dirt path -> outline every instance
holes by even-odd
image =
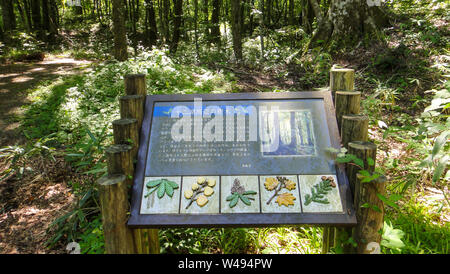
[[[27,166],[36,172],[28,172],[20,179],[14,176],[6,180],[0,180],[0,253],[65,253],[65,246],[56,246],[49,250],[45,243],[51,236],[47,230],[50,224],[57,218],[65,214],[73,202],[73,196],[69,191],[67,184],[71,179],[70,167],[65,162],[63,158],[57,158],[55,162],[38,157],[28,160]],[[80,72],[91,63],[87,61],[79,61],[64,57],[52,57],[41,62],[31,63],[20,63],[5,65],[0,65],[0,148],[9,145],[22,145],[26,141],[20,129],[19,117],[22,113],[21,107],[29,103],[27,99],[28,93],[38,86],[41,81],[55,79],[63,75],[68,75]],[[7,165],[0,161],[0,171],[6,169]]]
[[[78,61],[71,58],[61,57],[51,57],[40,62],[32,63],[20,63],[0,65],[0,146],[19,144],[23,142],[23,136],[19,129],[18,117],[22,114],[21,107],[29,102],[27,99],[27,93],[38,85],[41,81],[55,79],[59,76],[73,74],[78,72],[91,62],[85,61]]]

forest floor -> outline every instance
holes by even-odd
[[[21,179],[13,178],[6,180],[0,180],[0,253],[48,253],[49,249],[44,245],[49,238],[48,227],[55,219],[65,213],[72,203],[72,196],[65,182],[66,173],[68,166],[61,157],[52,162],[38,158],[30,164],[32,169],[42,171],[37,176],[26,172]],[[0,147],[25,144],[26,139],[20,128],[20,117],[23,113],[23,106],[29,103],[26,96],[43,81],[82,72],[90,62],[86,61],[75,60],[66,56],[50,56],[39,62],[22,62],[11,64],[0,64]],[[58,247],[49,252],[54,253],[64,252],[64,247]],[[0,164],[0,169],[7,168]]]

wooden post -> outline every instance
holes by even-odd
[[[341,141],[343,147],[347,148],[349,142],[354,141],[368,141],[368,126],[369,118],[364,115],[355,114],[350,115],[342,115],[341,134]]]
[[[354,91],[336,91],[335,96],[335,102],[336,116],[338,124],[338,128],[341,128],[342,124],[342,116],[350,114],[360,114],[360,105],[361,93]]]
[[[137,126],[137,119],[132,119],[127,118],[123,119],[116,120],[112,122],[113,126],[114,144],[126,144],[132,146],[132,150],[131,155],[132,159],[135,159],[137,154],[139,143],[139,137],[138,133],[139,133]]]
[[[132,147],[129,145],[123,145],[117,144],[119,145],[114,145],[110,146],[105,149],[108,165],[107,170],[108,168],[108,174],[122,174],[127,176],[127,181],[130,187],[132,182],[131,178],[129,178],[133,176],[133,161],[131,155]]]
[[[127,139],[131,139],[135,143],[133,152],[132,153],[132,159],[136,159],[139,142],[139,135],[144,117],[146,93],[146,82],[144,74],[132,74],[124,76],[125,90],[126,96],[122,96],[120,99],[120,110],[121,120],[115,121],[118,134],[116,135],[116,131],[114,132],[115,138],[115,142],[127,143]],[[160,248],[159,246],[158,229],[133,229],[134,241],[136,252],[140,254],[158,254]],[[136,125],[135,129],[130,120],[136,120]]]
[[[333,227],[325,227],[323,228],[322,247],[322,254],[327,254],[334,245],[335,241],[335,228]]]
[[[134,252],[133,235],[132,231],[126,225],[128,218],[127,214],[129,210],[128,195],[127,183],[126,176],[122,174],[115,174],[105,176],[99,179],[97,183],[102,216],[103,230],[105,242],[105,250],[107,254],[129,254]]]
[[[336,91],[354,91],[354,70],[352,69],[340,68],[332,68],[330,72],[330,89],[334,99],[334,95]]]
[[[128,95],[146,95],[146,85],[145,74],[129,74],[124,77],[125,87],[125,93]]]
[[[380,245],[381,239],[381,234],[378,232],[383,228],[384,214],[384,206],[382,200],[380,200],[377,194],[385,195],[385,180],[376,180],[369,182],[361,183],[360,176],[354,172],[356,168],[352,168],[349,174],[349,180],[351,179],[355,186],[354,202],[358,224],[353,231],[353,238],[357,244],[356,253],[371,253],[367,248],[369,243],[374,242]],[[358,141],[348,143],[349,149],[349,153],[355,155],[364,162],[364,170],[368,170],[371,175],[375,169],[376,152],[377,146],[370,142]]]
[[[361,93],[359,92],[354,92],[354,69],[335,68],[333,67],[330,72],[330,90],[335,103],[336,115],[339,130],[341,130],[341,120],[343,115],[348,114],[359,114]],[[351,235],[353,229],[349,228],[325,227],[323,229],[324,233],[322,239],[323,246],[322,247],[322,253],[328,253],[331,247],[336,246],[336,243],[340,242],[339,237],[343,238],[346,234]]]
[[[137,120],[137,128],[139,132],[141,128],[144,115],[144,110],[145,96],[141,95],[128,95],[120,97],[120,117],[123,119],[129,118],[133,118]]]

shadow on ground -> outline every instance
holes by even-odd
[[[21,106],[28,104],[27,96],[29,91],[37,87],[42,81],[46,81],[56,79],[61,76],[75,74],[91,63],[87,61],[80,61],[69,58],[52,58],[38,63],[20,63],[4,65],[0,65],[0,146],[20,144],[24,142],[24,137],[22,133],[19,129],[19,123],[18,118],[22,113]]]

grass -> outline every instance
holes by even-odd
[[[434,184],[431,179],[436,167],[424,168],[419,165],[433,150],[436,138],[443,130],[448,129],[448,113],[438,113],[434,118],[423,118],[422,111],[433,99],[432,92],[424,93],[430,89],[442,90],[449,68],[441,57],[449,54],[447,33],[433,24],[433,20],[443,17],[438,9],[432,12],[422,5],[417,6],[411,5],[411,1],[399,1],[395,6],[396,12],[411,15],[398,21],[395,33],[386,33],[386,39],[391,38],[406,45],[407,49],[394,46],[389,46],[377,52],[362,52],[369,54],[354,62],[365,65],[357,73],[357,85],[364,90],[363,109],[371,117],[371,139],[379,146],[378,168],[389,177],[388,193],[403,195],[399,209],[386,207],[386,221],[395,229],[402,232],[403,248],[382,247],[382,253],[433,254],[449,254],[450,228],[448,223],[449,207],[441,196],[437,198],[423,189],[433,187],[447,192],[449,178],[444,177]],[[78,76],[62,77],[55,81],[44,83],[30,93],[29,98],[32,103],[26,110],[22,124],[24,131],[31,140],[55,133],[61,150],[68,155],[83,154],[83,158],[69,158],[81,173],[103,168],[102,149],[94,150],[92,142],[99,148],[111,142],[111,122],[118,117],[118,97],[123,94],[123,75],[130,73],[146,73],[148,94],[236,92],[236,77],[232,74],[192,64],[196,54],[194,48],[182,43],[177,57],[169,57],[165,48],[143,51],[124,63],[101,63],[88,72]],[[161,253],[321,253],[321,227],[284,227],[248,229],[164,229],[160,231]],[[334,60],[332,54],[314,48],[309,55],[293,57],[292,45],[267,44],[267,50],[277,53],[265,62],[259,56],[258,39],[250,38],[245,41],[244,52],[251,69],[260,69],[265,73],[274,72],[281,77],[289,73],[284,60],[291,58],[291,65],[300,71],[298,76],[303,87],[318,87],[327,84],[328,71]],[[73,227],[73,239],[81,243],[82,253],[103,253],[101,222],[96,214],[81,226]],[[203,64],[214,62],[218,54],[201,52]],[[80,199],[91,189],[96,176],[92,176],[87,188],[76,192]],[[288,31],[285,36],[273,34],[275,41],[292,41]],[[73,52],[79,57],[91,56],[91,52],[84,52],[77,49]],[[231,53],[229,46],[225,53],[220,55],[223,65]],[[448,142],[437,156],[448,154],[449,148]],[[383,131],[378,125],[378,121],[384,121],[389,127]],[[400,53],[401,67],[391,60]],[[96,143],[92,136],[102,136],[100,144]],[[417,20],[426,12],[425,21],[419,24]]]
[[[254,254],[316,254],[321,252],[321,235],[322,229],[319,227],[306,227],[296,226],[294,227],[256,228],[250,229],[242,228],[230,229],[232,228],[212,229],[166,229],[160,230],[160,241],[162,253],[206,253],[239,254],[245,253]]]
[[[450,250],[450,225],[447,220],[442,223],[441,216],[439,209],[442,205],[441,201],[436,205],[432,206],[419,201],[417,197],[423,197],[426,193],[418,193],[401,206],[401,211],[388,211],[386,217],[391,222],[394,227],[403,231],[404,233],[403,241],[405,245],[401,250],[391,249],[382,250],[386,253],[419,254],[449,254]]]

